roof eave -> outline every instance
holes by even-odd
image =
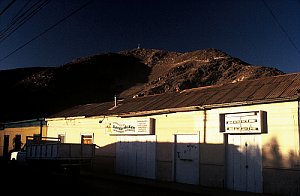
[[[277,98],[273,99],[255,100],[247,101],[237,102],[233,102],[223,103],[215,104],[203,105],[202,107],[206,109],[210,109],[224,107],[232,107],[248,105],[263,104],[275,103],[284,102],[295,101],[299,101],[299,95],[291,97]]]
[[[166,114],[180,112],[200,111],[204,109],[203,107],[199,106],[187,106],[189,107],[172,108],[163,109],[157,110],[141,111],[133,112],[118,114],[115,116],[120,117],[133,117],[144,116],[153,115]]]
[[[256,100],[237,102],[233,102],[214,104],[210,104],[198,106],[192,106],[176,108],[172,108],[156,110],[142,111],[133,112],[123,113],[112,115],[110,116],[125,117],[135,117],[142,116],[155,115],[172,113],[181,112],[199,111],[209,109],[225,107],[232,107],[248,105],[263,104],[276,103],[280,102],[295,101],[299,101],[300,96],[296,95],[298,96],[280,98],[272,99]]]

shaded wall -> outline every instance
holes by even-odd
[[[262,152],[262,162],[263,190],[267,193],[283,193],[287,195],[291,195],[299,193],[299,186],[300,182],[299,175],[300,166],[299,161],[299,129],[298,102],[288,102],[232,107],[215,108],[203,111],[182,112],[141,117],[132,117],[129,119],[135,119],[149,117],[156,119],[155,128],[155,133],[157,137],[156,152],[156,179],[166,181],[174,181],[174,134],[200,134],[200,145],[199,162],[200,168],[199,175],[201,185],[212,187],[226,188],[226,172],[227,168],[226,157],[226,134],[220,133],[219,124],[219,113],[226,113],[245,112],[262,110],[267,112],[267,118],[268,132],[261,134]],[[57,136],[58,133],[65,132],[67,142],[78,142],[81,133],[94,133],[94,141],[99,147],[96,151],[96,160],[94,166],[98,171],[114,172],[116,156],[116,136],[110,135],[108,130],[112,122],[121,118],[113,117],[92,117],[94,118],[71,119],[65,119],[48,121],[48,136]],[[288,182],[288,186],[284,182]]]

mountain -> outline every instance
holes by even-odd
[[[183,90],[185,89],[231,82],[235,82],[269,76],[284,74],[284,72],[274,68],[262,66],[257,66],[251,65],[237,58],[232,57],[222,51],[215,49],[200,50],[184,53],[161,51],[163,50],[136,49],[120,52],[120,54],[133,57],[141,60],[141,62],[151,68],[151,72],[148,78],[148,82],[142,85],[135,86],[122,92],[120,96],[130,96],[132,95],[139,96],[162,93],[169,91]]]
[[[143,96],[162,93],[170,91],[176,91],[203,86],[253,79],[262,77],[279,75],[285,73],[277,69],[269,67],[251,65],[216,49],[210,49],[193,51],[184,53],[152,49],[137,48],[135,49],[122,51],[115,53],[109,53],[94,55],[76,59],[69,63],[55,67],[40,67],[24,68],[0,71],[0,88],[2,96],[0,106],[0,121],[8,121],[23,120],[48,116],[63,109],[76,105],[89,103],[111,101],[115,94],[120,98]]]

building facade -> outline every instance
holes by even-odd
[[[93,143],[97,145],[94,167],[95,171],[104,172],[114,172],[120,174],[159,180],[222,188],[240,191],[289,195],[300,195],[300,102],[300,73],[285,75],[221,85],[192,89],[179,92],[120,100],[110,102],[77,106],[58,113],[45,119],[46,125],[45,132],[48,137],[62,137],[64,142],[85,143]]]
[[[37,135],[45,136],[46,134],[46,128],[44,119],[40,118],[42,119],[33,119],[20,121],[12,122],[6,122],[1,124],[0,133],[0,156],[6,159],[8,159],[9,153],[12,151],[17,151],[21,149],[26,142],[26,136],[30,136]]]

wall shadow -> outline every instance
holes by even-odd
[[[295,152],[289,151],[287,157],[283,154],[276,138],[272,138],[269,143],[264,145],[262,151],[258,150],[256,146],[248,146],[246,151],[240,146],[234,145],[185,142],[183,143],[155,142],[140,142],[136,141],[128,142],[119,142],[96,148],[96,156],[91,167],[83,167],[79,169],[83,170],[92,171],[94,175],[115,174],[151,179],[159,181],[165,181],[190,184],[206,187],[213,187],[240,191],[255,192],[261,192],[282,195],[299,195],[300,174],[299,167],[299,161]],[[16,178],[8,177],[12,180],[16,180],[22,175],[22,171],[19,175],[15,173]],[[43,172],[47,171],[51,172],[52,168],[43,167]],[[1,164],[1,167],[5,168],[5,164]],[[261,183],[261,187],[257,186],[257,183]],[[261,156],[261,163],[258,157]]]
[[[263,169],[264,167],[263,176],[265,181],[264,186],[265,191],[272,192],[282,195],[300,195],[300,163],[299,156],[295,151],[291,150],[285,151],[284,147],[280,145],[277,139],[273,136],[268,143],[264,145],[262,150],[263,152]]]
[[[151,164],[155,165],[154,175],[156,180],[184,183],[190,183],[190,178],[198,177],[198,185],[202,186],[229,189],[240,191],[257,192],[263,192],[282,195],[299,195],[300,171],[297,169],[299,161],[295,152],[290,151],[288,157],[284,157],[280,150],[277,140],[273,138],[268,144],[272,148],[259,150],[256,146],[248,146],[247,153],[239,146],[234,145],[199,143],[181,143],[176,145],[172,143],[164,142],[160,142],[154,143],[155,147],[155,153],[148,153],[148,155],[142,154],[143,150],[148,149],[149,145],[153,145],[153,142],[128,142],[122,150],[118,152],[119,144],[115,143],[97,149],[97,156],[93,169],[98,172],[113,173],[124,175],[147,178],[148,172],[144,167],[144,174],[139,174],[140,168],[143,164],[147,167]],[[118,164],[115,160],[122,161],[123,170],[116,168]],[[187,178],[181,176],[178,181],[177,174],[186,174]],[[286,161],[289,163],[289,167],[283,168]],[[117,153],[112,155],[111,151],[115,149]],[[189,146],[196,146],[200,149],[192,148]],[[155,159],[151,158],[147,156],[155,156]],[[198,166],[198,170],[192,169]],[[148,163],[151,159],[153,163]],[[196,171],[199,175],[194,175]],[[256,185],[261,182],[261,186]],[[181,149],[180,153],[177,149]]]

